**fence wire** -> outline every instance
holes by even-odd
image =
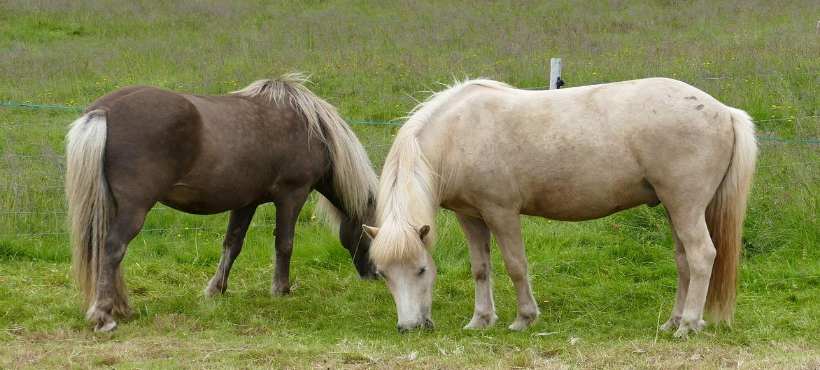
[[[0,121],[0,198],[0,241],[48,240],[53,238],[63,244],[67,240],[65,199],[63,193],[63,182],[65,158],[61,148],[55,148],[53,143],[59,143],[66,132],[66,125],[43,122],[19,124]],[[152,235],[152,238],[196,234],[207,234],[219,239],[224,234],[228,219],[227,214],[212,216],[189,215],[159,204],[151,211],[141,234]],[[784,173],[798,171],[809,171],[809,178],[817,179],[818,157],[818,138],[798,139],[787,139],[762,133],[758,138],[763,146],[777,147],[784,145],[803,148],[800,161],[769,163],[760,163],[758,170],[775,170],[782,167]],[[401,122],[395,121],[349,120],[371,158],[376,168],[380,168]],[[251,228],[272,230],[275,226],[275,213],[271,207],[260,207]],[[759,123],[779,121],[791,122],[807,121],[816,123],[820,115],[800,117],[776,117],[755,121]],[[35,104],[25,103],[25,108],[37,109],[82,110],[78,108],[53,105],[38,108]],[[314,223],[310,216],[301,215],[299,223]],[[0,106],[10,106],[11,102],[0,102]],[[28,134],[21,134],[26,129],[31,129]],[[31,132],[38,133],[32,137]]]
[[[0,122],[0,243],[54,242],[58,246],[64,246],[68,240],[66,203],[64,195],[64,183],[65,157],[62,147],[62,138],[67,130],[67,125],[57,124],[51,120],[31,124]],[[150,211],[140,235],[150,236],[152,242],[179,242],[180,238],[203,237],[221,239],[224,235],[228,219],[228,213],[205,216],[187,214],[159,204]],[[379,169],[397,130],[397,125],[370,121],[356,121],[351,123],[375,166]],[[272,234],[275,227],[275,207],[266,204],[258,209],[250,228],[259,232]],[[319,223],[310,216],[313,202],[309,202],[299,219],[300,227]],[[38,129],[28,130],[32,125]]]

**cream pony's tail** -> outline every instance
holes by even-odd
[[[705,305],[706,315],[716,322],[724,321],[731,323],[735,306],[737,282],[737,272],[740,258],[742,230],[747,206],[747,201],[755,168],[758,149],[756,141],[754,124],[746,112],[729,107],[734,129],[735,137],[733,156],[727,173],[706,211],[706,221],[717,253],[714,262]]]

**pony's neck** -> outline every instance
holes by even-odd
[[[399,133],[388,155],[384,166],[377,199],[377,210],[376,214],[379,226],[386,232],[394,231],[404,233],[418,230],[425,225],[430,226],[431,231],[425,240],[428,247],[432,245],[435,239],[435,218],[438,206],[438,176],[427,160],[418,141],[417,134],[423,125],[418,122],[409,121]]]
[[[435,242],[435,218],[447,180],[440,177],[441,172],[448,169],[434,167],[425,155],[419,140],[420,133],[435,119],[438,109],[446,105],[448,101],[468,88],[476,86],[495,89],[511,88],[507,85],[496,81],[478,79],[464,81],[432,95],[413,109],[409,118],[399,131],[392,147],[386,158],[378,189],[376,217],[379,228],[377,237],[371,251],[371,256],[377,263],[400,259],[405,259],[418,253],[425,247],[429,249]],[[424,240],[423,246],[419,239],[419,232],[426,225],[431,228]]]
[[[353,212],[345,208],[344,202],[336,191],[332,180],[325,180],[315,188],[322,194],[317,204],[315,214],[321,218],[334,232],[338,237],[342,245],[350,252],[356,267],[361,277],[366,278],[375,277],[375,271],[369,259],[370,240],[364,234],[362,225],[371,223],[375,209],[372,193],[365,212]]]
[[[395,223],[397,228],[409,226],[418,229],[427,224],[434,230],[436,213],[443,190],[441,186],[447,183],[440,178],[441,168],[434,168],[426,156],[419,142],[419,135],[435,118],[436,111],[454,97],[469,87],[478,86],[495,89],[510,88],[507,84],[489,80],[477,79],[458,83],[432,95],[413,109],[409,118],[399,131],[392,147],[386,158],[379,186],[377,201],[377,218],[380,225]],[[430,237],[428,244],[435,238]]]
[[[349,205],[344,202],[343,198],[334,185],[334,179],[326,178],[316,185],[316,189],[322,196],[317,204],[317,212],[327,220],[329,225],[334,226],[340,225],[344,223],[358,223],[359,228],[363,224],[371,224],[375,219],[376,206],[375,205],[375,190],[370,190],[367,204],[364,210],[351,210]]]

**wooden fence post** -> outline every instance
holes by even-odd
[[[563,83],[561,79],[561,58],[551,58],[550,63],[550,72],[549,85],[549,89],[556,89],[560,88]]]

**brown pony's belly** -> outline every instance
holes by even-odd
[[[220,191],[212,189],[206,190],[180,183],[174,185],[172,189],[160,202],[172,208],[182,211],[195,214],[213,214],[243,207],[253,202],[254,199],[241,196],[242,192],[230,190]]]

